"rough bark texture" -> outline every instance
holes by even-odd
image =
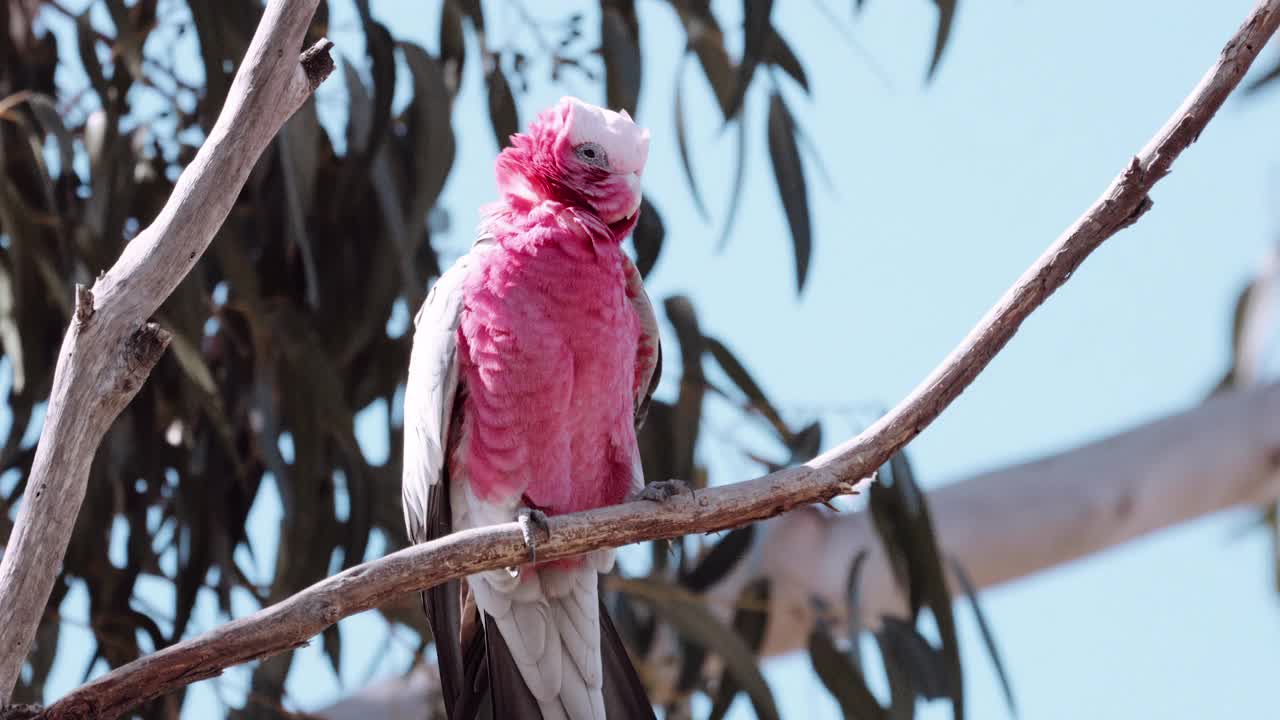
[[[1032,266],[933,373],[903,401],[865,432],[808,463],[752,480],[676,497],[660,505],[643,501],[551,518],[550,535],[539,544],[539,559],[551,560],[605,547],[736,527],[858,490],[878,467],[920,432],[979,374],[1036,307],[1043,303],[1104,240],[1135,221],[1152,205],[1146,193],[1167,173],[1174,159],[1199,135],[1280,24],[1280,0],[1264,0],[1257,5],[1184,104],[1093,205]],[[463,531],[400,551],[333,576],[284,601],[126,665],[77,689],[45,711],[48,718],[113,718],[162,692],[220,673],[224,668],[294,648],[344,617],[389,603],[399,596],[481,571],[516,565],[528,556],[518,524],[510,523]]]
[[[333,69],[327,39],[299,58],[298,52],[318,0],[271,0],[224,106],[205,144],[178,180],[172,195],[153,223],[126,245],[118,261],[89,288],[77,287],[75,316],[62,345],[37,451],[20,511],[0,567],[0,706],[4,705],[12,691],[57,577],[85,492],[91,462],[104,433],[135,394],[169,344],[169,334],[148,320],[198,260],[227,216],[258,157],[283,124]]]
[[[1258,505],[1280,498],[1280,383],[1222,394],[1202,405],[1056,455],[974,476],[929,493],[930,510],[944,553],[960,561],[977,589],[984,589],[1043,571],[1175,525],[1233,507]],[[903,615],[906,607],[867,512],[834,513],[814,508],[803,508],[763,523],[751,550],[734,569],[704,594],[709,608],[727,622],[745,585],[762,577],[771,581],[769,623],[761,653],[768,657],[804,649],[813,625],[815,596],[835,615],[827,619],[836,635],[845,633],[849,612],[845,586],[854,558],[863,550],[869,551],[859,581],[858,625],[873,630],[884,613]],[[311,715],[330,720],[359,720],[376,717],[421,717],[424,708],[442,707],[435,667],[423,665],[408,676],[383,680]],[[645,660],[653,667],[680,666],[662,654],[678,650],[673,642]],[[649,680],[674,682],[675,672],[647,674]],[[673,687],[651,687],[655,699],[673,694]]]
[[[976,588],[989,588],[1111,548],[1162,529],[1233,507],[1256,505],[1280,498],[1280,383],[1222,394],[1195,408],[1053,456],[979,475],[929,493],[930,510],[939,543],[946,554],[960,560]],[[886,612],[902,616],[905,608],[868,513],[797,512],[769,522],[744,566],[753,570],[728,577],[709,593],[711,602],[724,616],[751,575],[770,577],[772,606],[763,652],[772,656],[805,647],[813,616],[812,596],[821,597],[828,608],[845,608],[845,586],[854,556],[862,547],[870,551],[861,572],[859,606],[861,627],[875,627]]]

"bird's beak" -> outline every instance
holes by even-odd
[[[634,217],[641,207],[642,201],[642,191],[641,178],[638,172],[627,175],[627,184],[632,193],[634,198],[632,207],[625,217],[629,220]]]
[[[601,218],[607,224],[613,227],[628,223],[634,220],[642,204],[641,177],[636,173],[629,173],[623,177],[630,195],[628,205],[620,207],[617,211]]]

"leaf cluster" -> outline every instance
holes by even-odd
[[[84,676],[125,663],[191,635],[199,601],[230,617],[234,596],[271,604],[334,572],[405,542],[400,504],[400,411],[410,340],[408,319],[447,260],[439,199],[456,155],[455,101],[468,63],[482,66],[490,130],[500,148],[520,127],[519,98],[540,68],[556,83],[574,72],[602,84],[609,106],[636,110],[647,62],[634,0],[603,0],[551,21],[538,20],[513,0],[534,40],[494,46],[485,28],[491,5],[474,0],[441,0],[435,50],[396,37],[363,0],[354,0],[365,52],[343,58],[345,127],[331,133],[314,98],[291,120],[264,154],[209,251],[153,318],[174,334],[172,348],[107,435],[94,461],[83,510],[15,701],[42,701],[64,627],[86,625],[96,642]],[[74,10],[65,2],[6,0],[0,5],[0,370],[10,423],[0,446],[0,544],[7,538],[23,492],[59,346],[72,312],[72,285],[91,282],[158,213],[222,106],[262,10],[257,0],[93,0]],[[756,528],[746,526],[711,543],[695,537],[651,546],[646,576],[609,579],[614,614],[642,665],[665,633],[680,646],[672,712],[698,691],[712,697],[715,718],[744,692],[762,718],[778,716],[756,658],[770,617],[768,582],[752,583],[728,624],[715,619],[697,597],[738,567],[756,542]],[[797,290],[809,275],[812,242],[803,135],[783,84],[811,92],[803,63],[776,27],[774,2],[743,2],[741,57],[730,57],[724,25],[705,0],[671,0],[686,36],[674,96],[677,151],[695,204],[709,218],[691,147],[684,74],[698,67],[738,145],[720,244],[731,236],[746,174],[750,88],[766,88],[764,141],[791,234]],[[775,466],[806,461],[820,450],[822,425],[790,425],[725,341],[704,334],[690,300],[677,296],[663,301],[682,359],[676,397],[654,403],[640,441],[648,480],[683,478],[699,489],[710,481],[698,458],[707,393],[723,398],[768,429],[782,451]],[[900,458],[892,483],[872,498],[878,528],[913,599],[912,617],[887,622],[886,663],[898,662],[906,692],[960,701],[960,671],[940,560],[920,495]],[[810,647],[817,671],[845,709],[868,708],[860,667],[822,626]],[[292,653],[256,665],[241,717],[281,717]],[[667,232],[652,198],[647,198],[634,239],[638,267],[647,275],[657,264]],[[268,492],[278,495],[282,512],[268,549],[248,535],[248,515]],[[413,597],[381,609],[388,622],[413,630],[425,648],[430,636]],[[956,3],[938,1],[939,22],[931,76],[946,44]],[[58,609],[76,585],[88,592],[89,617],[64,617]],[[932,611],[943,637],[937,651],[914,628],[922,608]],[[150,704],[146,717],[176,717],[184,698],[178,694]],[[335,628],[324,634],[323,649],[340,675],[342,634]],[[329,4],[322,1],[307,42],[328,32]],[[588,15],[597,18],[598,46],[585,48]],[[172,588],[172,606],[155,608],[156,586]],[[386,453],[361,447],[365,434],[385,438]],[[176,59],[185,47],[198,56],[199,73]],[[409,87],[408,103],[396,103],[397,85]]]

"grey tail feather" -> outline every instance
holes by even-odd
[[[447,715],[451,720],[460,716],[455,714],[458,700],[464,693],[463,683],[465,679],[463,650],[460,645],[461,623],[461,612],[459,600],[460,582],[455,580],[436,586],[422,593],[422,603],[437,649],[438,667]],[[425,540],[431,540],[451,534],[452,516],[448,490],[447,477],[443,477],[430,494],[428,506],[426,536]]]
[[[467,653],[467,687],[474,692],[466,694],[457,705],[458,715],[449,715],[451,720],[543,720],[536,701],[524,682],[505,642],[489,615],[485,613],[483,626]],[[600,602],[603,689],[606,717],[610,720],[655,720],[655,715],[642,683],[631,662],[623,641],[610,620],[606,606]],[[480,634],[484,636],[483,654],[480,651]]]
[[[626,720],[655,720],[655,714],[644,687],[631,661],[623,641],[612,622],[603,598],[601,596],[599,614],[601,626],[601,642],[604,702],[606,711],[606,717],[612,720],[619,718]]]
[[[487,652],[487,664],[488,694],[494,720],[542,720],[542,715],[536,700],[528,689],[510,652],[491,616],[485,612],[483,630]]]
[[[422,603],[437,648],[438,666],[448,720],[542,720],[541,710],[523,680],[506,644],[489,615],[485,613],[466,649],[461,646],[462,610],[460,599],[461,581],[452,581],[422,592]],[[600,605],[601,641],[604,703],[608,720],[656,720],[651,704],[601,596]],[[451,510],[445,477],[430,496],[426,540],[445,536],[451,532]]]

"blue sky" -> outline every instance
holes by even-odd
[[[752,134],[745,194],[728,250],[714,251],[728,198],[733,138],[721,133],[708,88],[697,71],[685,74],[691,147],[714,223],[698,218],[679,168],[670,100],[682,34],[666,2],[640,0],[642,44],[647,62],[638,120],[653,130],[647,181],[667,227],[667,245],[648,284],[651,295],[690,294],[706,331],[730,342],[793,422],[824,419],[830,443],[856,428],[848,411],[890,405],[905,394],[939,361],[1033,259],[1093,200],[1187,94],[1253,4],[1250,0],[1110,2],[961,2],[950,46],[932,85],[922,85],[936,17],[932,2],[873,0],[855,21],[848,1],[781,2],[774,21],[807,66],[813,98],[786,83],[787,99],[831,177],[831,190],[809,165],[815,248],[808,288],[796,298],[788,231],[773,185],[763,134],[766,85],[746,98]],[[911,446],[920,477],[927,486],[1072,446],[1196,403],[1226,367],[1231,302],[1280,231],[1280,133],[1275,132],[1280,88],[1252,100],[1232,100],[1154,193],[1155,210],[1096,252],[955,404]],[[1246,512],[1211,517],[983,594],[1025,718],[1272,717],[1278,699],[1273,675],[1280,660],[1280,609],[1271,590],[1267,539],[1261,531],[1235,538]],[[457,160],[442,200],[452,219],[448,247],[466,248],[479,205],[494,197],[493,155],[478,61],[469,63],[454,120],[460,132]],[[317,708],[368,679],[404,670],[409,650],[373,616],[344,621],[344,687],[336,683],[317,647],[301,653],[288,693],[299,708]],[[770,663],[769,674],[785,717],[838,718],[803,656]],[[1002,698],[966,609],[960,613],[972,718],[1005,717]],[[435,50],[439,2],[373,0],[373,11],[396,35]],[[248,684],[246,671],[192,689],[184,717],[220,717],[219,695],[237,703]],[[50,691],[56,696],[80,682],[88,633],[71,629]],[[746,477],[755,471],[711,440],[700,452],[719,482]],[[350,6],[333,2],[333,39],[346,57],[363,58]],[[279,502],[267,491],[250,519],[256,547],[269,547]],[[489,27],[495,43],[521,31],[508,2],[490,2]],[[519,102],[523,121],[564,91],[538,82]],[[338,74],[320,90],[321,107],[335,107],[346,97]],[[577,3],[527,3],[534,16],[553,19]],[[385,452],[386,439],[364,426],[360,438],[373,455]],[[602,102],[601,89],[580,80],[569,91]],[[84,595],[74,591],[63,612],[84,617]],[[715,2],[730,28],[741,4]],[[200,609],[205,628],[216,620],[207,601]],[[1276,62],[1275,47],[1263,54],[1262,66]],[[169,590],[152,589],[162,606]],[[948,716],[940,703],[927,716]]]

